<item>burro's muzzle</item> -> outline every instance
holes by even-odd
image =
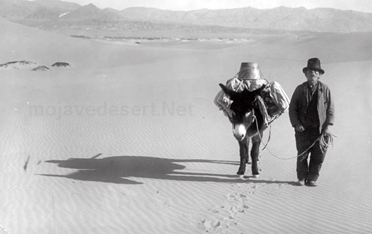
[[[246,137],[248,128],[251,126],[255,119],[254,110],[251,111],[246,113],[245,113],[243,117],[242,116],[242,121],[236,122],[238,123],[233,123],[232,128],[233,134],[235,138],[239,141],[241,141],[245,139]]]

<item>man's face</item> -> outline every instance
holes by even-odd
[[[318,81],[320,77],[320,72],[316,70],[311,69],[307,69],[305,73],[305,77],[306,76],[308,81],[313,83]]]

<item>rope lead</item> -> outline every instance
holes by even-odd
[[[300,157],[307,153],[316,143],[318,141],[319,141],[319,145],[321,149],[322,153],[325,153],[326,151],[330,146],[333,147],[333,137],[337,137],[335,135],[327,133],[321,134],[306,150],[294,157],[286,158],[282,158],[277,156],[271,152],[267,146],[271,137],[271,123],[269,124],[270,128],[269,138],[264,147],[262,150],[268,150],[271,155],[279,159],[284,160],[288,160]],[[259,128],[257,121],[256,120],[256,125],[258,132],[260,138],[262,142],[263,140],[260,133]],[[302,159],[303,160],[305,157]]]

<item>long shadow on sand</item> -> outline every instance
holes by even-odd
[[[236,175],[199,173],[187,172],[181,172],[187,167],[179,163],[191,163],[232,164],[238,166],[238,162],[213,160],[180,160],[161,158],[142,156],[114,156],[98,159],[99,155],[92,158],[72,158],[65,160],[54,160],[44,161],[47,163],[53,163],[62,168],[77,169],[77,171],[66,175],[44,174],[38,174],[43,176],[60,177],[77,180],[102,182],[122,184],[143,184],[132,179],[133,178],[147,178],[165,180],[190,181],[201,182],[213,182],[238,183],[242,182],[247,183],[247,181],[239,179]],[[291,184],[291,181],[268,181],[254,179],[256,180],[249,180],[248,182],[259,183],[282,183]]]

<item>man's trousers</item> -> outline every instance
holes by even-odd
[[[297,167],[296,169],[297,173],[298,180],[315,181],[318,179],[322,164],[325,158],[326,152],[322,152],[320,147],[318,138],[320,137],[319,128],[315,128],[311,129],[307,129],[303,132],[295,132],[296,144],[298,155],[302,154],[297,159]],[[309,147],[313,144],[314,144],[310,149]],[[308,158],[310,158],[309,163]]]

